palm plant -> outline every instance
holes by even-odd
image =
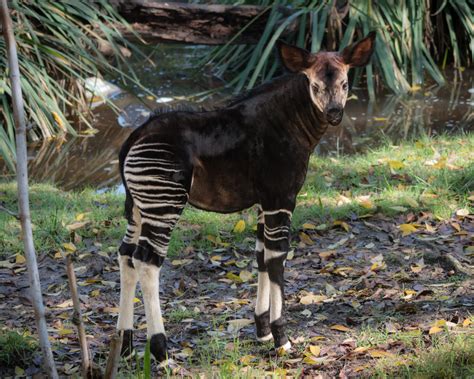
[[[125,75],[123,68],[127,66],[126,52],[140,53],[136,47],[122,38],[116,25],[127,25],[106,0],[87,1],[89,0],[62,1],[48,0],[13,0],[10,4],[18,49],[22,87],[26,110],[26,116],[30,125],[29,132],[29,139],[50,138],[62,133],[78,134],[72,123],[90,128],[90,112],[88,108],[88,101],[82,81],[86,77],[110,73],[128,82],[138,83],[132,71],[128,69]],[[5,46],[4,40],[0,38],[0,156],[13,172],[15,159],[14,128]],[[103,52],[104,45],[112,54],[114,59],[110,59]]]
[[[249,89],[259,82],[263,82],[273,76],[278,66],[275,55],[271,53],[276,40],[284,35],[287,41],[315,52],[321,49],[333,50],[337,48],[342,49],[356,39],[373,30],[377,31],[378,39],[372,64],[363,69],[354,70],[353,85],[357,85],[364,72],[370,97],[374,98],[376,88],[387,87],[396,94],[419,90],[428,77],[441,85],[445,82],[442,70],[448,62],[452,62],[455,68],[462,72],[463,66],[471,64],[474,59],[474,33],[472,0],[458,0],[454,1],[438,0],[348,0],[344,1],[332,0],[311,0],[287,1],[259,0],[259,4],[268,7],[269,14],[266,28],[256,46],[233,45],[231,41],[223,47],[216,48],[207,59],[219,68],[215,71],[219,76],[229,72],[234,75],[230,82],[237,92],[243,89]],[[290,7],[294,10],[289,17],[278,11],[283,6]]]

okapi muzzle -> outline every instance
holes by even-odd
[[[188,203],[200,209],[223,213],[240,211],[255,205],[258,211],[258,219],[255,250],[258,267],[258,283],[254,317],[258,341],[274,341],[275,349],[288,350],[292,347],[285,332],[284,281],[284,266],[289,248],[291,219],[296,203],[296,197],[304,182],[310,157],[329,124],[335,125],[341,122],[348,91],[347,73],[350,68],[364,66],[369,60],[374,47],[375,33],[370,33],[367,37],[340,52],[322,52],[312,54],[302,49],[282,43],[278,46],[281,59],[285,67],[291,72],[257,88],[220,109],[206,112],[170,112],[154,116],[146,123],[134,131],[123,145],[119,155],[120,171],[126,192],[125,213],[128,223],[126,232],[119,250],[120,280],[120,309],[117,328],[123,332],[123,355],[133,351],[133,311],[136,287],[139,280],[143,294],[147,324],[147,334],[154,357],[161,362],[167,359],[167,343],[159,297],[159,275],[168,250],[171,234],[183,210]]]

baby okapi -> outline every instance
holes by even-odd
[[[298,193],[304,182],[310,155],[329,125],[337,125],[341,121],[348,91],[348,70],[352,67],[361,67],[368,63],[374,49],[375,32],[340,52],[320,52],[316,54],[282,43],[278,47],[281,60],[290,73],[258,88],[222,109],[205,112],[174,112],[158,115],[133,132],[120,151],[120,169],[126,192],[125,206],[128,223],[127,231],[119,250],[121,281],[120,310],[117,330],[124,331],[123,354],[132,350],[133,302],[137,281],[141,282],[151,351],[160,363],[167,358],[166,339],[159,299],[159,273],[167,252],[171,233],[187,202],[202,210],[224,213],[236,212],[258,204],[258,219],[256,249],[258,268],[258,283],[255,313],[256,332],[258,341],[274,340],[275,348],[288,350],[291,346],[285,333],[284,308],[284,265],[289,246],[290,224]]]

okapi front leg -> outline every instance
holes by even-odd
[[[265,245],[264,261],[267,268],[270,282],[270,326],[276,349],[282,349],[286,351],[290,349],[291,345],[285,333],[284,304],[284,264],[287,256],[289,245],[289,232],[292,213],[288,210],[280,209],[273,211],[264,211],[265,221],[265,227],[264,231]]]
[[[256,257],[258,265],[258,281],[257,296],[254,319],[255,317],[257,340],[262,342],[271,340],[273,338],[270,327],[270,282],[266,264],[265,265],[264,252],[264,214],[259,206],[258,211],[257,238],[256,241]]]

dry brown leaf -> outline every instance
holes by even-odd
[[[301,241],[305,244],[309,246],[313,245],[314,243],[314,242],[309,235],[303,232],[300,232],[299,236]]]
[[[323,295],[319,295],[309,294],[302,297],[301,296],[300,303],[306,305],[307,305],[315,303],[319,303],[322,302],[327,299],[327,296]]]
[[[337,324],[330,326],[330,329],[339,331],[344,332],[349,332],[352,330],[348,327],[343,325]]]
[[[319,356],[321,351],[321,347],[316,345],[310,345],[309,348],[309,350],[313,356],[317,357]]]

